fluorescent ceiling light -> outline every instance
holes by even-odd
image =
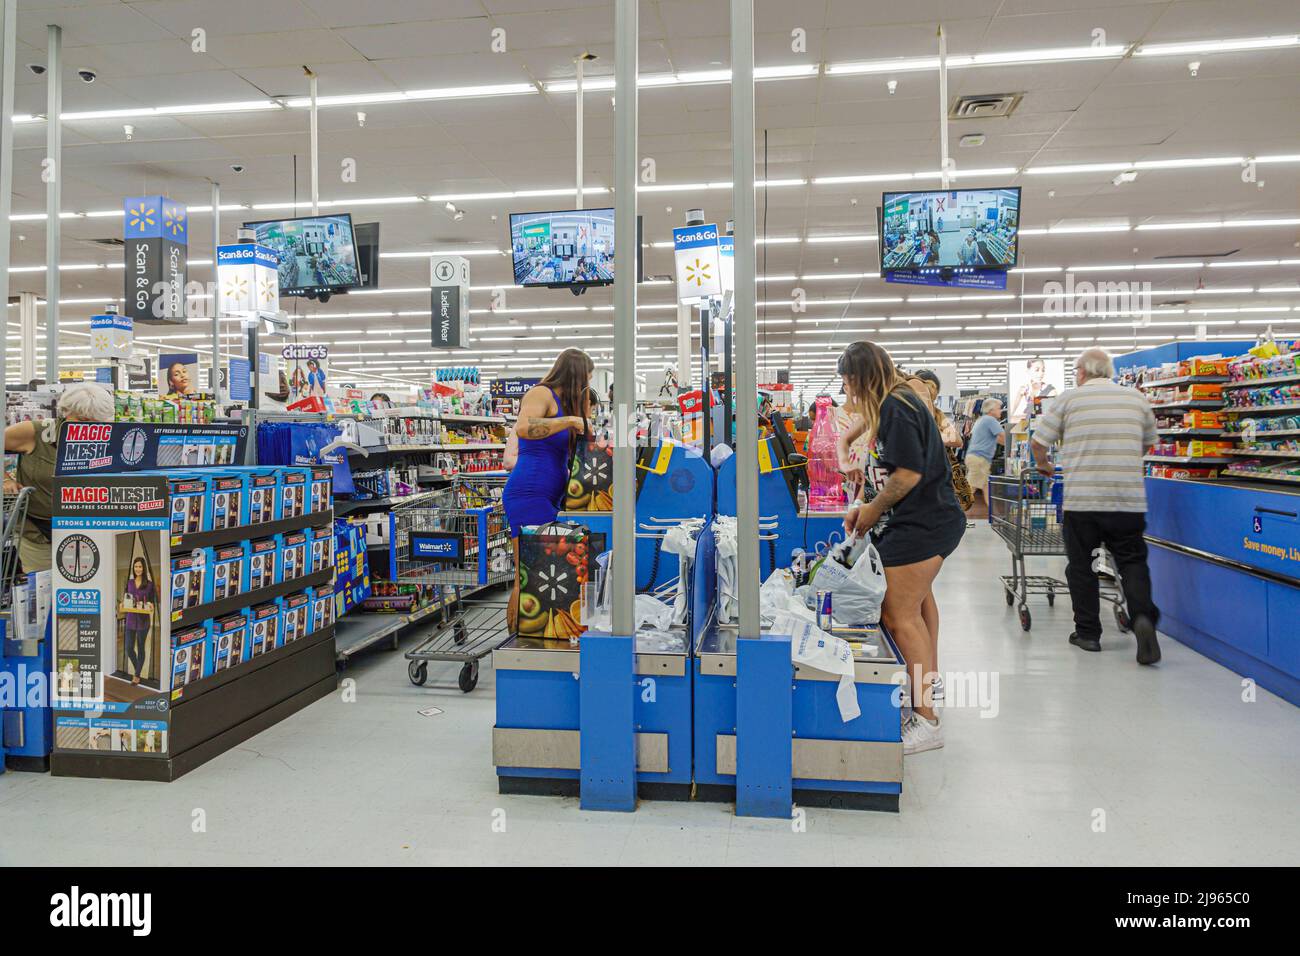
[[[1134,51],[1134,56],[1166,56],[1205,53],[1232,52],[1282,48],[1300,45],[1300,34],[1283,35],[1263,37],[1147,44],[1139,44]]]
[[[1028,65],[1055,62],[1117,59],[1125,55],[1128,49],[1126,45],[1112,44],[1103,46],[1068,47],[1005,51],[977,54],[955,54],[947,56],[947,66],[949,70],[976,67]],[[922,56],[827,64],[826,71],[827,75],[838,76],[927,71],[938,71],[940,59],[936,56]]]
[[[727,84],[731,82],[731,70],[691,71],[675,73],[643,74],[638,77],[638,89],[658,88],[685,85]],[[816,63],[758,67],[754,71],[754,79],[758,81],[803,78],[817,75],[821,65]],[[611,91],[615,89],[615,79],[611,76],[584,77],[584,93]],[[576,93],[576,80],[556,80],[543,83],[543,89],[549,93]]]
[[[389,102],[406,102],[495,96],[536,94],[539,90],[532,82],[428,89],[375,94],[356,94],[317,98],[318,108],[360,105]],[[296,97],[285,100],[286,107],[297,109],[310,108],[311,97]]]
[[[1162,223],[1147,223],[1136,226],[1137,231],[1178,230],[1228,228],[1245,228],[1300,225],[1300,218],[1293,217],[1278,219],[1250,219],[1219,221],[1174,222]]]

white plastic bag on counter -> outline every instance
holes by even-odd
[[[852,652],[848,643],[822,630],[806,618],[790,612],[777,612],[768,631],[773,634],[790,634],[792,662],[839,676],[836,699],[842,722],[849,722],[861,714],[856,692]]]
[[[737,619],[737,569],[736,518],[729,516],[719,515],[715,518],[713,527],[717,546],[716,555],[718,622],[722,624],[734,623]]]
[[[696,551],[698,535],[705,521],[699,518],[687,518],[668,530],[662,540],[661,547],[664,552],[678,554],[680,571],[678,585],[673,607],[673,624],[683,624],[686,620],[693,581],[693,564]]]
[[[810,580],[809,590],[813,592],[828,591],[832,592],[832,616],[837,623],[847,626],[860,626],[878,623],[886,587],[886,579],[880,557],[873,544],[867,543],[851,567],[846,567],[841,560],[857,542],[851,539],[834,548],[815,570]]]

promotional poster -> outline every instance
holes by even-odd
[[[1065,389],[1064,360],[1035,358],[1021,361],[1008,362],[1010,404],[1008,411],[1009,421],[1022,421],[1038,411],[1035,403],[1040,399],[1055,397]]]
[[[186,398],[200,392],[199,361],[197,353],[164,353],[159,354],[158,380],[157,384],[160,397],[171,400]]]
[[[307,398],[316,397],[325,398],[327,393],[327,378],[328,348],[324,346],[302,345],[285,345],[282,350],[289,390],[288,405]]]

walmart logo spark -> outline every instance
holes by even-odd
[[[693,282],[699,288],[706,282],[712,282],[712,277],[710,273],[711,263],[703,262],[697,257],[694,262],[686,266],[686,277],[688,283]]]
[[[156,218],[157,210],[151,206],[143,203],[136,207],[128,209],[128,213],[131,217],[130,224],[133,228],[142,229],[147,226],[151,227],[156,224]]]
[[[185,226],[185,211],[177,209],[169,209],[164,214],[164,227],[175,237],[180,235]]]
[[[230,280],[225,289],[225,296],[229,299],[241,300],[248,294],[248,285],[247,280],[241,277],[235,277]]]

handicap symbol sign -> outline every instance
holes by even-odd
[[[1253,532],[1257,534],[1262,532],[1262,518],[1258,515],[1254,515],[1252,522]]]

